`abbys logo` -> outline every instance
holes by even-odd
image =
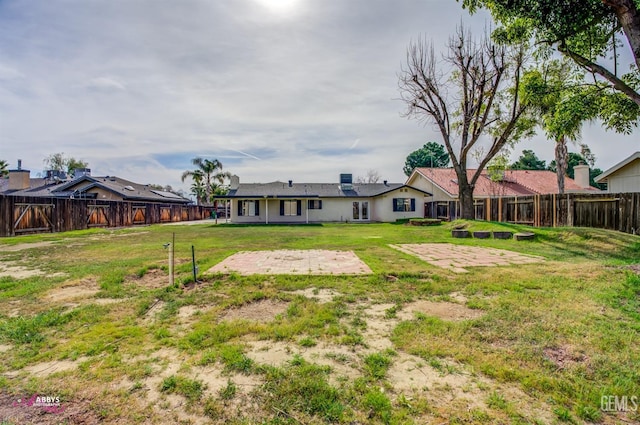
[[[18,399],[18,400],[13,402],[12,407],[31,407],[42,408],[45,412],[52,413],[60,413],[64,411],[64,406],[61,405],[60,398],[56,396],[46,396],[34,395],[29,398]]]

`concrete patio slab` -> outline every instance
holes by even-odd
[[[536,263],[544,261],[544,258],[537,256],[522,254],[506,250],[491,248],[460,245],[456,245],[447,243],[433,243],[431,244],[411,244],[389,245],[393,248],[410,255],[415,256],[428,263],[458,273],[462,273],[469,272],[464,267],[478,267],[501,266]]]
[[[326,275],[349,275],[372,274],[372,270],[351,251],[307,250],[276,250],[272,251],[242,251],[232,255],[208,270],[208,273],[225,273],[236,272],[243,275],[260,274],[281,274]]]

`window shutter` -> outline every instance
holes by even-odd
[[[411,209],[410,209],[412,212],[415,211],[415,198],[411,198]]]
[[[296,202],[297,206],[297,216],[301,216],[302,214],[302,202],[301,200],[297,200]]]
[[[280,215],[283,216],[284,216],[285,212],[284,201],[282,200],[280,200]]]
[[[398,211],[397,204],[398,204],[397,202],[397,198],[394,198],[392,199],[393,203],[393,212],[397,212]]]
[[[317,209],[322,209],[322,200],[319,200],[319,208]]]
[[[237,204],[238,206],[238,210],[237,214],[238,216],[242,216],[243,215],[242,202],[241,200],[238,200]]]
[[[260,214],[260,209],[259,207],[260,201],[258,200],[257,200],[253,202],[255,202],[255,216],[259,216]]]

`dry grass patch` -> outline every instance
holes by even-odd
[[[226,310],[220,318],[221,321],[242,320],[249,320],[264,323],[272,321],[279,315],[285,312],[289,304],[289,303],[278,300],[265,299],[243,305],[237,308],[233,308]]]
[[[410,320],[414,319],[415,313],[419,313],[440,318],[444,320],[455,321],[469,320],[479,318],[484,314],[482,310],[471,309],[456,303],[446,302],[437,302],[425,300],[420,300],[404,305],[402,309],[397,313],[399,318],[403,320]]]

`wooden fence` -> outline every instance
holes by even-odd
[[[602,228],[616,230],[627,233],[640,234],[640,193],[598,194],[580,194],[573,193],[561,195],[539,195],[516,197],[507,197],[480,199],[474,201],[476,219],[529,225],[539,227],[553,227],[566,226]],[[426,202],[425,207],[425,216],[450,220],[460,217],[460,207],[458,201]]]
[[[11,236],[33,233],[60,232],[98,227],[111,228],[205,219],[210,217],[213,207],[191,206],[122,201],[108,201],[76,199],[8,196],[0,195],[0,237]]]

